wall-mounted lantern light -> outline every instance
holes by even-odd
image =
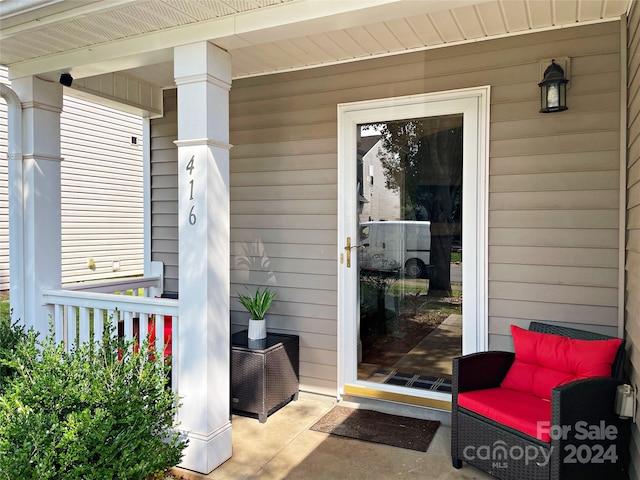
[[[540,113],[546,113],[563,111],[569,109],[566,105],[566,89],[568,81],[564,75],[564,71],[561,66],[555,63],[553,59],[551,63],[545,70],[543,80],[539,83],[541,104]]]

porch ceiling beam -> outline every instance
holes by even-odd
[[[78,97],[84,97],[88,95],[97,96],[104,99],[121,109],[126,106],[125,110],[138,115],[154,117],[162,115],[162,91],[160,87],[154,86],[142,80],[117,72],[113,72],[97,76],[74,80],[71,89],[76,92]]]
[[[332,31],[385,20],[443,10],[451,8],[451,2],[447,0],[347,0],[337,1],[299,0],[274,7],[258,9],[231,16],[227,16],[208,21],[161,30],[146,34],[20,62],[9,65],[9,73],[11,78],[35,75],[52,80],[62,72],[71,72],[75,79],[107,72],[133,68],[169,60],[173,47],[203,41],[209,41],[226,50],[254,45],[326,31]],[[455,7],[483,3],[490,0],[458,0]]]

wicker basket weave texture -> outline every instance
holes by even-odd
[[[278,335],[278,342],[266,349],[253,349],[244,347],[242,341],[236,342],[241,345],[232,345],[231,378],[232,408],[237,411],[257,414],[261,422],[266,421],[267,416],[275,409],[291,400],[296,398],[299,390],[299,337],[294,335]],[[246,331],[239,334],[246,336]]]

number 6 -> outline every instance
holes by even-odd
[[[189,224],[191,225],[195,225],[196,223],[196,216],[194,212],[193,214],[194,207],[195,209],[195,205],[193,206],[192,206],[190,211],[189,214]]]

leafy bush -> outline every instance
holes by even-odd
[[[9,379],[15,375],[15,369],[3,363],[3,359],[9,360],[13,355],[13,353],[18,343],[26,338],[26,334],[23,327],[18,326],[16,322],[12,327],[11,322],[9,306],[8,302],[0,301],[0,394],[1,396]]]
[[[12,358],[2,360],[5,366],[15,370],[16,375],[8,381],[4,394],[0,399],[0,479],[51,479],[77,480],[140,479],[179,463],[185,443],[174,428],[174,418],[178,407],[176,395],[167,386],[167,371],[160,361],[162,355],[151,355],[146,341],[135,353],[132,344],[125,344],[115,338],[113,325],[108,324],[101,342],[90,342],[74,346],[65,354],[64,345],[56,345],[51,333],[42,344],[31,330],[15,347]]]

